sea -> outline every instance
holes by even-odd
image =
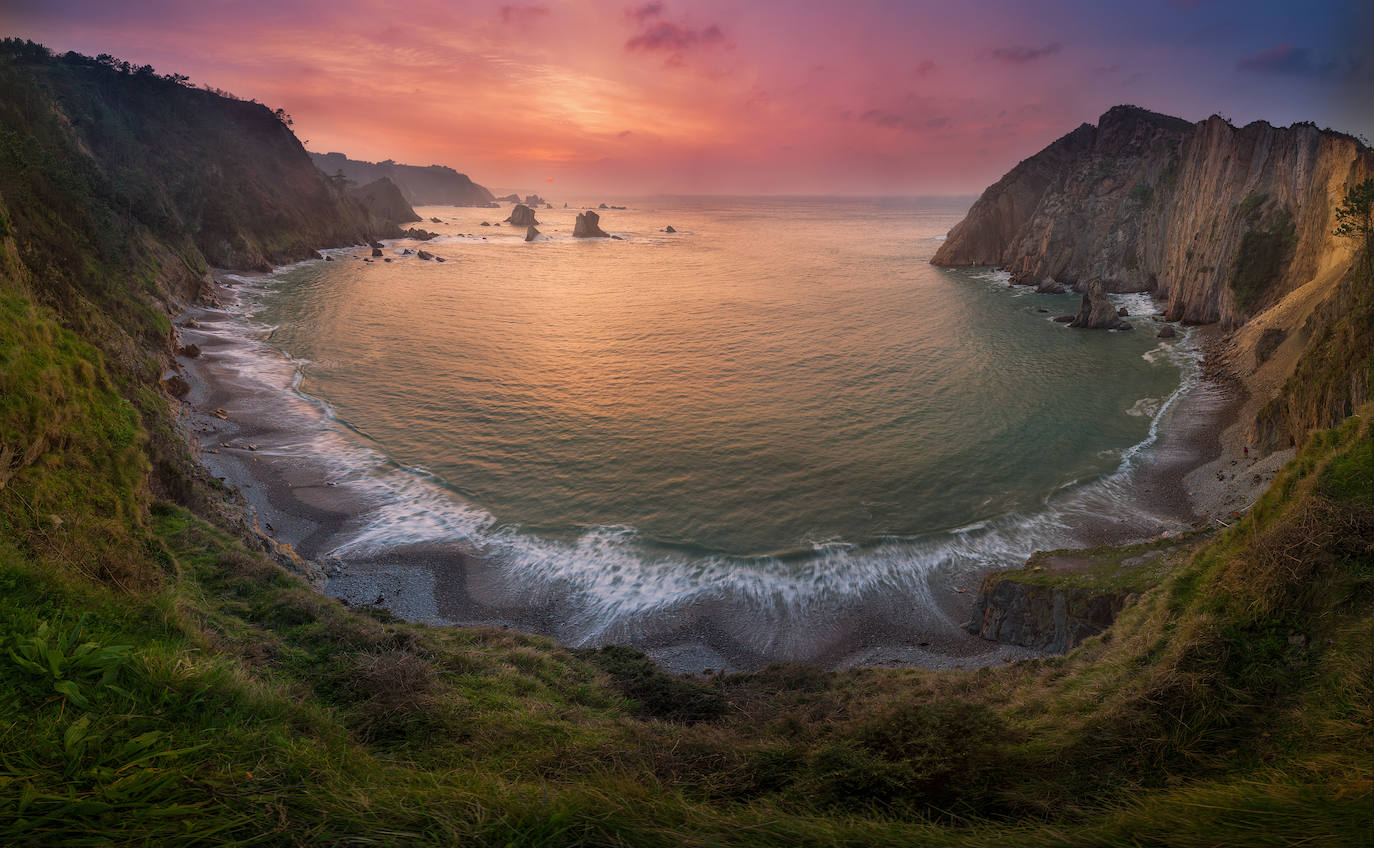
[[[321,410],[326,431],[301,440],[301,452],[327,453],[341,476],[370,491],[370,510],[321,553],[340,562],[368,560],[399,546],[453,546],[485,558],[563,608],[553,635],[573,644],[591,644],[645,631],[656,615],[711,598],[765,624],[757,646],[790,644],[816,611],[842,608],[846,599],[896,593],[928,607],[932,575],[1018,565],[1031,551],[1076,543],[1083,521],[1111,513],[1140,538],[1180,528],[1177,518],[1151,513],[1132,484],[1181,394],[1200,377],[1192,333],[1159,340],[1156,305],[1144,294],[1111,296],[1128,314],[1133,331],[1082,331],[1052,320],[1077,310],[1079,298],[1016,287],[997,269],[939,269],[928,262],[973,198],[651,197],[578,199],[537,211],[539,237],[502,221],[511,210],[435,206],[416,209],[436,239],[388,241],[376,260],[363,248],[327,250],[333,261],[309,261],[240,282],[237,320],[265,357],[287,363],[287,390]],[[572,239],[575,215],[605,202],[600,225],[616,238]],[[445,261],[420,259],[421,248]]]

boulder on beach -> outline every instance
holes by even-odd
[[[534,241],[541,233],[533,226],[530,226],[527,230],[525,241],[530,242]]]
[[[417,257],[422,260],[432,260],[435,258],[433,254],[425,250],[422,249],[417,252]]]
[[[485,227],[489,227],[491,226],[490,222],[486,221],[482,221],[484,222],[481,222],[480,226]]]
[[[180,374],[173,374],[162,379],[161,383],[163,387],[168,393],[174,397],[183,397],[190,392],[190,385]]]
[[[539,223],[535,218],[534,210],[523,204],[517,204],[505,221],[516,226],[533,226]]]
[[[574,238],[608,238],[609,234],[599,228],[599,215],[591,210],[577,214],[573,235]]]
[[[377,247],[373,247],[371,251],[371,257],[379,257],[383,256],[383,252],[381,248]]]
[[[1081,300],[1080,311],[1069,324],[1070,327],[1089,329],[1130,329],[1131,325],[1120,318],[1116,310],[1107,298],[1101,280],[1093,280],[1088,283]]]
[[[179,348],[178,353],[180,355],[189,358],[198,358],[201,354],[201,350],[198,345],[194,343],[190,343]]]
[[[323,254],[320,253],[320,251],[311,249],[310,254],[312,258],[318,260],[323,260],[324,258]]]

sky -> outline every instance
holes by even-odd
[[[450,165],[496,191],[536,191],[550,198],[668,193],[719,194],[976,194],[1024,158],[1115,105],[1129,103],[1196,121],[1219,113],[1238,125],[1262,119],[1281,126],[1304,120],[1374,139],[1374,4],[1366,0],[1141,0],[1134,2],[959,0],[653,0],[646,2],[451,0],[0,0],[0,30],[65,52],[106,53],[287,110],[308,149],[364,159]]]

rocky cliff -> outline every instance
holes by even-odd
[[[408,203],[416,205],[495,206],[494,197],[490,191],[474,182],[466,175],[446,166],[437,165],[421,166],[398,164],[391,160],[376,163],[350,159],[343,153],[331,152],[326,154],[310,153],[311,158],[319,169],[331,177],[338,174],[358,185],[364,185],[385,177],[398,187]]]
[[[418,216],[394,183],[384,177],[363,186],[355,187],[348,190],[349,195],[358,201],[374,219],[392,226],[417,220]]]
[[[1110,291],[1151,291],[1166,301],[1169,319],[1236,326],[1314,278],[1351,263],[1351,246],[1332,236],[1334,207],[1351,187],[1374,174],[1374,152],[1350,136],[1304,124],[1279,129],[1259,121],[1238,129],[1217,115],[1196,124],[1124,105],[1106,112],[1095,127],[1085,124],[1019,165],[979,198],[964,221],[954,228],[931,262],[944,266],[1000,265],[1018,282],[1040,285],[1065,284],[1080,289],[1097,279]]]

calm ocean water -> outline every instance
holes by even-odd
[[[942,199],[657,198],[625,201],[630,209],[602,211],[602,226],[624,240],[571,240],[576,208],[538,211],[545,240],[525,244],[523,228],[479,226],[509,211],[429,206],[419,211],[443,237],[425,244],[444,264],[396,254],[411,241],[387,246],[390,263],[361,261],[362,251],[335,251],[337,261],[305,263],[279,273],[249,304],[259,333],[299,363],[297,390],[326,403],[354,440],[384,458],[375,475],[410,476],[427,494],[381,499],[375,516],[340,548],[349,552],[417,541],[464,542],[616,604],[661,603],[722,579],[776,593],[768,580],[834,587],[878,569],[889,576],[955,555],[1003,555],[1054,541],[1057,503],[1109,504],[1138,447],[1149,439],[1159,410],[1196,368],[1186,343],[1155,339],[1148,298],[1127,296],[1137,332],[1077,332],[1049,319],[1077,309],[1077,298],[1015,291],[994,271],[934,269],[927,261],[971,201]]]

